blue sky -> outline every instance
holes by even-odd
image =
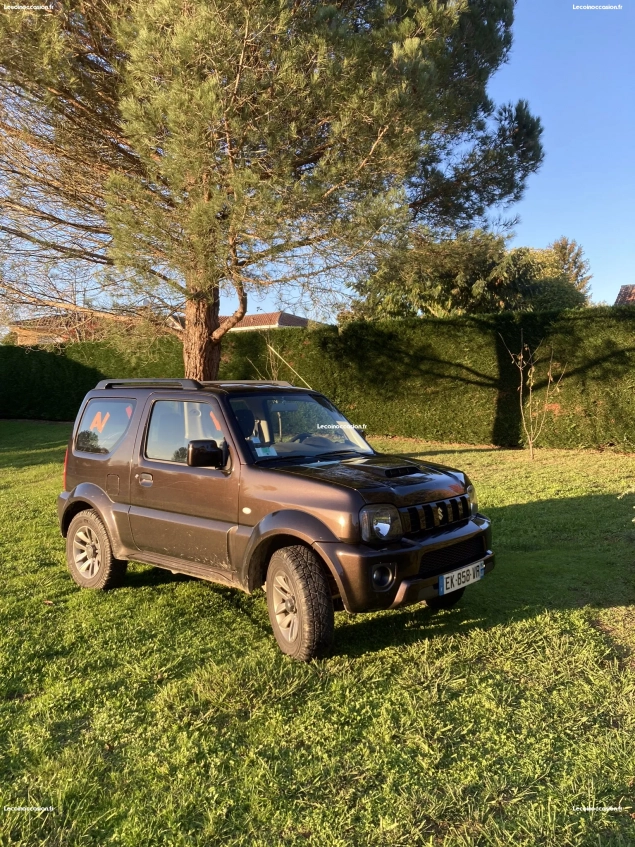
[[[613,303],[621,284],[635,284],[635,0],[621,0],[622,11],[576,10],[568,0],[519,0],[516,10],[513,47],[509,61],[491,81],[490,93],[495,102],[527,99],[533,112],[541,117],[544,128],[545,161],[538,173],[530,177],[524,199],[511,210],[521,217],[513,244],[541,247],[563,234],[581,243],[591,264],[593,300]],[[619,5],[620,0],[589,0],[588,5]]]
[[[496,103],[528,99],[532,112],[542,118],[545,159],[540,171],[529,179],[524,198],[505,213],[521,217],[512,244],[541,248],[562,235],[580,242],[591,264],[593,301],[613,303],[621,284],[635,284],[635,0],[621,0],[621,11],[574,9],[570,0],[518,0],[514,28],[514,42],[509,60],[490,81],[490,94]],[[275,310],[275,299],[269,295],[263,303],[252,299],[248,312]],[[620,0],[589,0],[589,5],[618,5]],[[228,297],[224,312],[234,303]]]

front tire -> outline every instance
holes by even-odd
[[[299,545],[282,548],[274,553],[268,567],[266,581],[266,593],[269,616],[275,637],[282,652],[299,661],[305,661],[325,655],[332,644],[334,629],[334,609],[328,582],[321,561],[310,548]]]
[[[127,568],[127,562],[115,558],[107,531],[98,513],[94,510],[86,510],[77,514],[70,523],[67,535],[66,551],[68,568],[73,579],[80,587],[98,590],[105,590],[122,584]]]

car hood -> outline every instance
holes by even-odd
[[[268,468],[279,472],[356,490],[367,503],[391,503],[399,507],[454,497],[464,494],[468,481],[463,472],[434,463],[416,462],[391,455],[378,454],[368,457],[357,457],[339,460],[330,458],[320,462]]]

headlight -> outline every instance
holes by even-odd
[[[476,492],[474,486],[470,484],[466,490],[466,494],[470,503],[470,508],[472,517],[478,513],[478,500]]]
[[[395,507],[390,505],[372,505],[363,508],[360,512],[360,517],[362,537],[364,541],[384,540],[398,538],[404,534],[399,513]]]

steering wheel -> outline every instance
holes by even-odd
[[[310,437],[311,437],[312,433],[304,432],[297,435],[290,439],[291,442],[302,442],[306,439]]]

